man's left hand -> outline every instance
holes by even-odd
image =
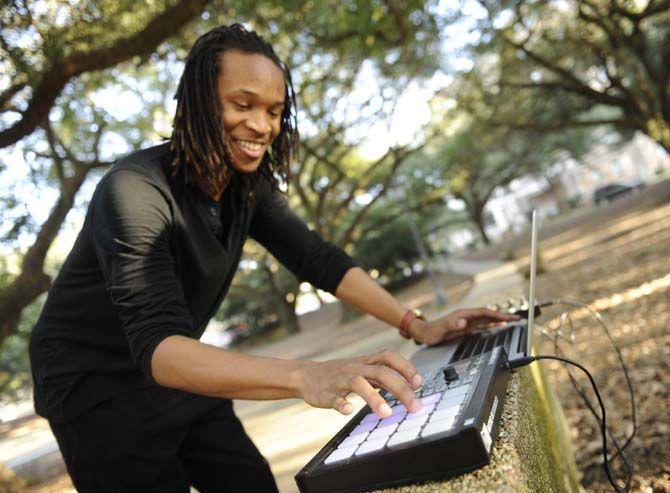
[[[409,328],[410,335],[416,342],[432,345],[460,337],[470,332],[488,328],[520,319],[518,315],[494,311],[482,308],[456,310],[443,317],[433,321],[424,321],[417,319],[413,320]]]

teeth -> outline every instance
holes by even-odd
[[[236,141],[240,147],[241,147],[246,150],[248,150],[252,152],[256,152],[260,151],[263,147],[263,144],[260,144],[256,142],[237,139],[236,140]]]

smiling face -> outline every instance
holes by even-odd
[[[222,107],[223,126],[230,150],[231,164],[237,172],[250,173],[258,168],[266,152],[281,130],[281,118],[285,102],[285,84],[282,70],[269,58],[260,54],[252,54],[230,50],[222,54],[220,75],[218,81],[218,94]]]

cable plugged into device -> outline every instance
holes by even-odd
[[[532,356],[527,356],[529,357],[518,358],[509,362],[509,369],[513,369],[525,366],[531,363],[536,360],[536,357]]]
[[[600,417],[590,405],[589,408],[599,423],[602,437],[603,466],[608,479],[614,489],[618,493],[629,492],[631,488],[632,478],[632,469],[625,457],[622,450],[614,440],[618,453],[611,457],[607,456],[607,436],[609,432],[606,422],[606,410],[594,379],[588,370],[577,362],[557,356],[549,355],[536,355],[519,358],[509,362],[510,369],[522,367],[538,360],[555,360],[575,366],[585,373],[589,380],[592,386],[600,408],[601,413]],[[610,465],[611,460],[616,456],[620,456],[626,470],[626,478],[624,488],[618,486],[613,476]]]
[[[625,450],[631,443],[637,432],[637,412],[635,400],[635,393],[632,381],[620,347],[618,346],[605,321],[601,314],[586,303],[580,302],[574,300],[556,299],[543,301],[538,303],[540,307],[546,307],[554,305],[564,305],[573,308],[579,308],[585,310],[594,318],[605,334],[615,352],[625,379],[630,398],[630,405],[632,429],[621,446],[619,442],[610,430],[607,431],[615,448],[615,453],[607,459],[610,462]],[[598,419],[596,411],[586,394],[570,372],[568,372],[570,382],[574,389],[590,412]],[[553,340],[555,352],[557,356],[563,356],[558,342],[563,322],[567,321],[571,328],[570,333],[574,330],[572,327],[573,323],[568,312],[564,312],[560,319],[560,324],[556,331],[558,337],[549,338]],[[574,334],[567,338],[571,343],[574,343]],[[628,470],[630,467],[623,457],[622,459]]]

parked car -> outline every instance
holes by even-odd
[[[630,185],[618,183],[612,183],[596,189],[593,196],[594,203],[599,204],[605,202],[610,202],[614,200],[634,193],[643,187],[642,183],[638,184]]]

